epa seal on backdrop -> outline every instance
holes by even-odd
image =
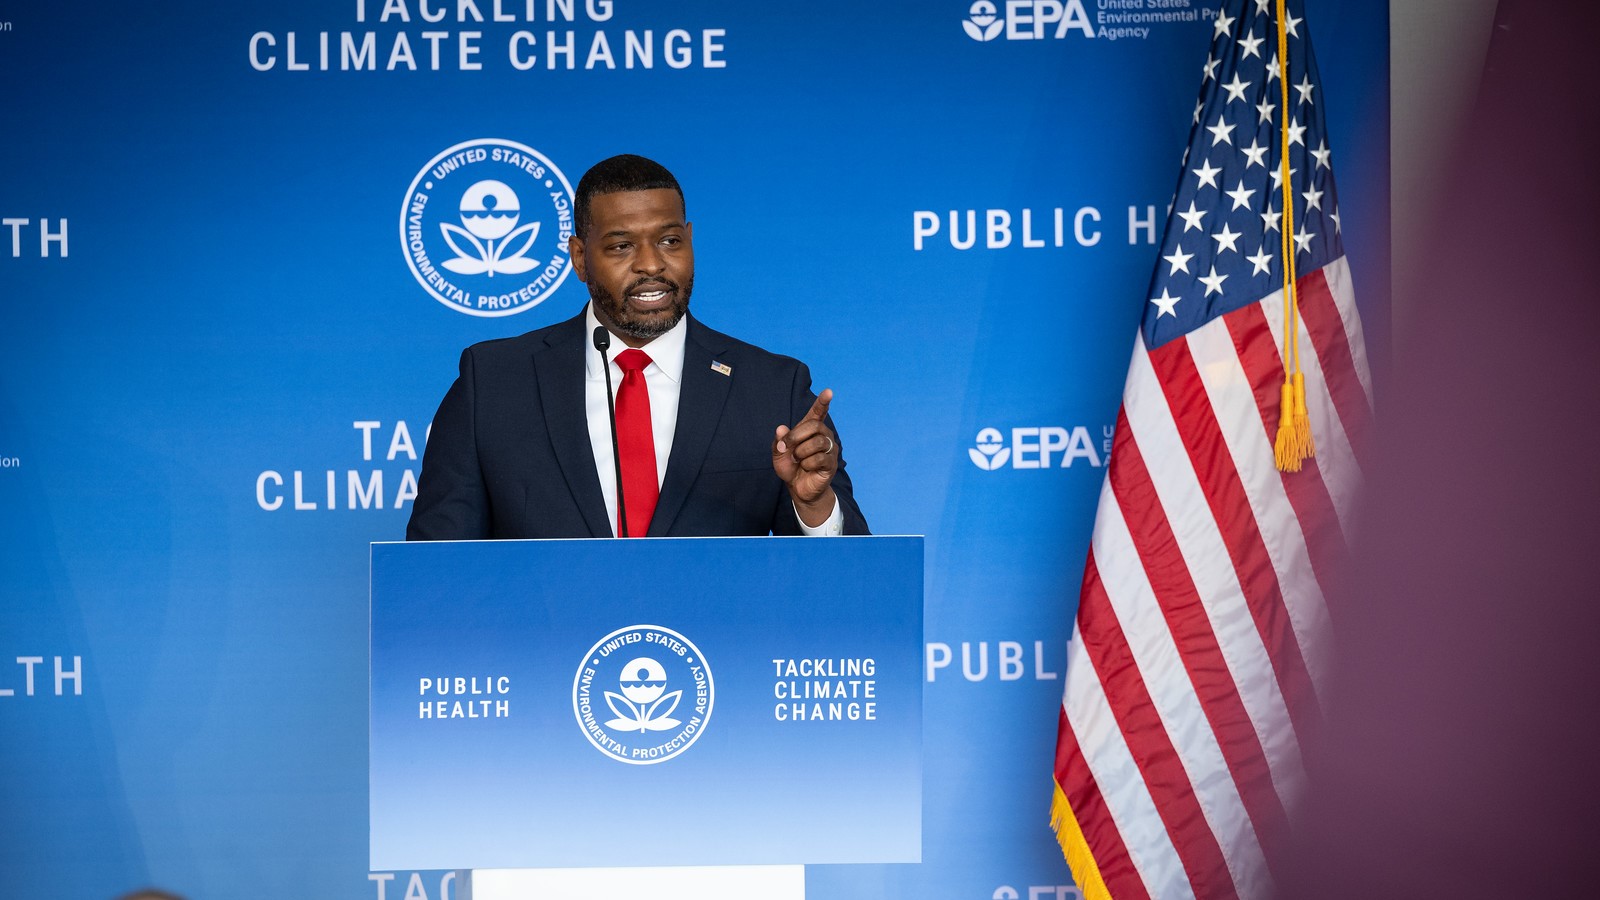
[[[623,627],[598,640],[578,666],[573,689],[573,709],[581,730],[593,746],[613,760],[642,766],[663,762],[686,751],[704,731],[712,711],[714,687],[709,665],[692,641],[677,632],[661,626],[641,624]]]
[[[439,153],[418,172],[406,194],[400,217],[401,243],[410,271],[433,298],[456,311],[477,316],[506,316],[527,310],[551,296],[571,271],[567,242],[573,231],[573,189],[562,172],[547,157],[529,146],[503,139],[478,139],[457,144]]]

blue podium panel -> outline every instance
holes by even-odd
[[[767,538],[380,543],[372,545],[370,815],[373,868],[477,868],[919,862],[921,857],[923,546],[921,537]]]

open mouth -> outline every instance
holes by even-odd
[[[675,291],[669,286],[661,286],[651,285],[648,289],[631,291],[627,296],[630,305],[638,309],[647,311],[666,307]]]

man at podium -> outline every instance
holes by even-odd
[[[710,329],[687,313],[694,280],[692,232],[681,187],[668,169],[638,155],[619,155],[598,163],[579,180],[574,203],[575,231],[568,244],[574,270],[592,298],[579,316],[514,338],[477,343],[462,352],[460,372],[434,417],[406,539],[441,540],[644,536],[867,535],[868,525],[854,501],[837,434],[827,413],[832,391],[812,394],[808,367]]]

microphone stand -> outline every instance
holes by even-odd
[[[612,384],[606,352],[610,343],[610,334],[603,325],[595,328],[593,335],[593,345],[599,353],[600,361],[605,377],[607,402],[610,426],[616,484],[616,491],[619,526],[617,537],[627,537],[628,533],[621,469],[614,396],[612,390]]]

